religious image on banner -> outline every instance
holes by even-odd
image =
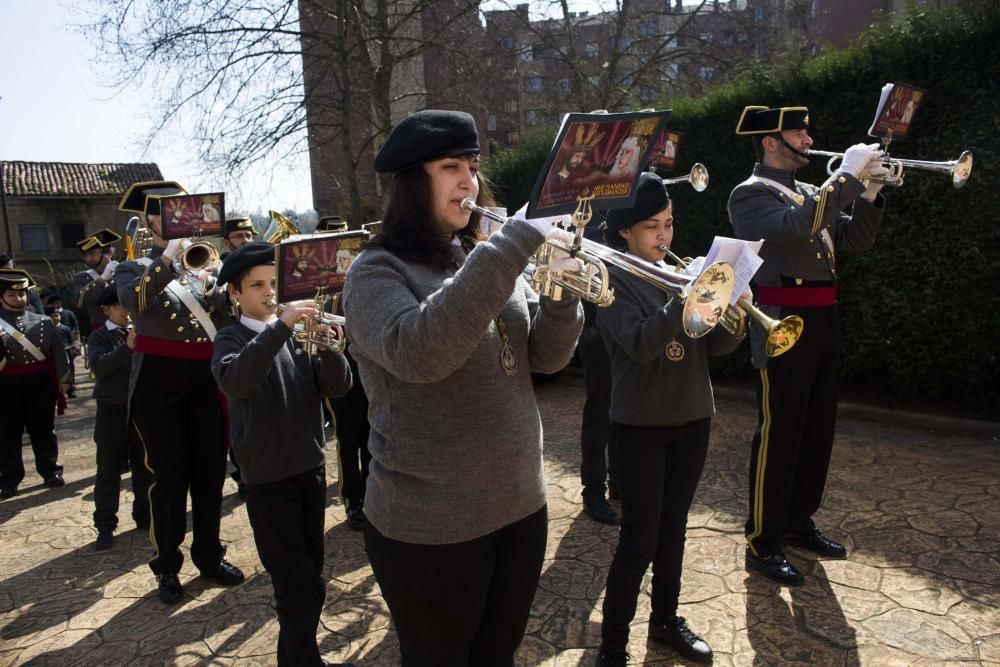
[[[578,197],[593,197],[592,206],[596,209],[628,208],[634,201],[636,182],[647,164],[651,150],[670,111],[655,111],[614,114],[569,114],[564,118],[553,147],[536,181],[528,204],[527,217],[532,218],[570,213],[575,211]]]
[[[873,124],[869,130],[869,135],[884,139],[888,138],[893,140],[905,138],[917,110],[927,91],[908,84],[896,83],[887,83],[882,89],[878,106]]]
[[[278,289],[277,300],[282,303],[313,298],[321,287],[328,295],[342,291],[346,275],[352,263],[370,236],[367,231],[351,231],[347,232],[293,236],[276,246],[276,271],[278,279]]]
[[[682,136],[679,132],[673,131],[665,128],[660,134],[658,139],[650,155],[650,162],[655,169],[669,172],[674,170],[676,163],[676,156]]]
[[[190,194],[163,196],[159,197],[162,238],[166,240],[213,236],[222,236],[225,218],[224,193],[209,193],[205,194]]]

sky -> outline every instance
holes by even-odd
[[[155,112],[147,107],[147,96],[133,92],[119,93],[108,88],[94,65],[95,46],[71,27],[86,20],[68,0],[0,0],[0,64],[0,160],[71,162],[156,162],[165,178],[178,181],[190,192],[226,191],[228,212],[265,212],[269,209],[305,211],[313,206],[307,155],[285,160],[278,164],[256,166],[238,180],[205,173],[179,127],[171,135],[159,137],[147,151],[143,147]],[[570,2],[571,9],[595,11],[599,4],[596,0]],[[508,3],[494,0],[485,2],[483,7],[494,8]]]

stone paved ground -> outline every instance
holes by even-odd
[[[841,421],[820,525],[851,548],[848,561],[819,561],[798,551],[790,554],[809,576],[806,586],[786,590],[743,572],[741,526],[746,500],[747,448],[754,417],[748,406],[723,403],[714,425],[708,464],[691,514],[683,579],[682,612],[714,647],[719,665],[872,665],[1000,663],[1000,450],[994,442],[905,430],[858,421]],[[231,481],[226,481],[222,527],[231,560],[246,571],[247,583],[229,590],[204,585],[188,561],[182,574],[186,594],[183,603],[169,609],[157,601],[145,562],[151,553],[145,534],[133,529],[126,508],[114,550],[94,553],[91,522],[94,451],[91,437],[93,402],[78,398],[58,424],[68,484],[62,489],[45,490],[31,471],[19,497],[0,503],[0,664],[92,665],[165,664],[273,665],[276,630],[269,579],[257,559],[245,512]],[[590,665],[598,644],[604,582],[617,532],[580,514],[577,447],[581,381],[566,375],[538,387],[546,430],[546,456],[550,496],[550,541],[541,582],[518,661],[520,665]],[[328,660],[350,660],[363,666],[396,664],[396,641],[357,533],[347,531],[341,505],[331,501],[327,514],[327,602],[321,619],[320,642]],[[674,664],[672,654],[645,640],[648,597],[642,596],[629,651],[646,664]]]

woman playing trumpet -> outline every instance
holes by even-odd
[[[690,338],[683,332],[681,299],[672,298],[633,275],[612,266],[611,275],[615,291],[614,304],[597,312],[597,323],[610,353],[612,381],[610,412],[616,446],[617,474],[622,509],[619,542],[609,573],[603,610],[602,641],[598,665],[626,665],[629,625],[634,617],[641,583],[648,566],[653,563],[652,602],[649,636],[671,646],[687,659],[711,662],[712,650],[677,614],[687,514],[705,462],[714,403],[708,371],[708,356],[732,352],[741,341],[719,326],[704,337]],[[661,262],[673,236],[673,215],[670,200],[660,178],[650,172],[640,176],[634,208],[611,211],[607,217],[608,245],[650,262]]]
[[[568,362],[583,323],[577,298],[556,302],[535,294],[520,275],[546,236],[560,234],[547,223],[514,217],[486,240],[481,234],[478,217],[461,204],[467,198],[486,206],[493,202],[479,173],[479,142],[473,117],[456,111],[422,111],[407,117],[394,128],[375,160],[376,170],[395,175],[380,234],[355,259],[347,276],[343,300],[351,348],[369,399],[371,465],[365,499],[365,542],[375,575],[398,634],[402,665],[512,665],[527,623],[544,556],[547,526],[541,426],[530,372],[554,373]]]

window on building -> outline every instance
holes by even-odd
[[[568,60],[568,51],[566,47],[557,47],[554,52],[554,56],[555,60],[560,62],[564,62]]]
[[[60,247],[64,249],[72,249],[76,248],[76,243],[82,240],[85,236],[85,224],[81,223],[59,223]]]
[[[700,43],[707,45],[711,45],[713,42],[713,33],[702,33],[699,37]]]
[[[600,86],[600,77],[596,75],[593,75],[587,78],[592,87],[597,88]]]
[[[541,118],[541,111],[532,109],[526,112],[526,125],[533,127],[539,125]]]
[[[517,99],[507,99],[504,103],[504,111],[508,113],[516,113],[518,110],[518,103]]]
[[[639,36],[643,38],[650,38],[655,36],[660,32],[656,23],[648,22],[640,25],[638,31]]]
[[[723,40],[725,45],[732,45],[736,43],[736,38],[735,33],[731,30],[726,30],[724,33],[724,38]]]
[[[648,104],[654,102],[656,98],[656,93],[655,89],[647,86],[640,87],[639,97],[642,102]]]
[[[666,48],[678,48],[678,38],[676,34],[672,35],[666,42]]]
[[[589,59],[597,59],[600,55],[600,49],[598,43],[589,43],[585,45],[584,52],[585,57]]]
[[[495,114],[489,114],[487,118],[487,131],[492,132],[496,131],[497,127],[497,118]]]
[[[699,76],[701,80],[706,81],[710,81],[714,79],[715,73],[715,67],[699,67]]]
[[[543,77],[527,77],[524,82],[524,89],[526,93],[537,94],[543,92],[544,82]]]
[[[541,45],[534,45],[531,47],[532,53],[532,61],[540,61],[544,60],[545,56],[545,47]]]
[[[506,36],[502,38],[501,43],[504,49],[509,51],[513,50],[514,46],[514,41],[512,36]]]
[[[754,20],[765,20],[765,8],[757,6],[753,10],[753,16]]]
[[[666,65],[664,72],[664,78],[669,81],[675,81],[679,79],[680,68],[678,63],[672,63]]]
[[[521,47],[520,53],[520,57],[522,61],[527,62],[533,62],[534,58],[534,51],[532,45],[526,45]]]
[[[49,236],[47,225],[41,224],[21,224],[20,228],[21,246],[22,250],[30,252],[45,252],[50,250]]]
[[[519,132],[516,130],[509,130],[505,133],[504,140],[505,145],[511,145],[515,143],[519,138]]]
[[[570,79],[559,79],[556,83],[556,91],[557,95],[561,97],[569,94],[570,90]]]
[[[622,35],[617,41],[617,52],[625,52],[631,44],[631,38],[626,35]],[[609,40],[610,47],[612,51],[616,51],[616,41],[615,36],[612,35]]]

